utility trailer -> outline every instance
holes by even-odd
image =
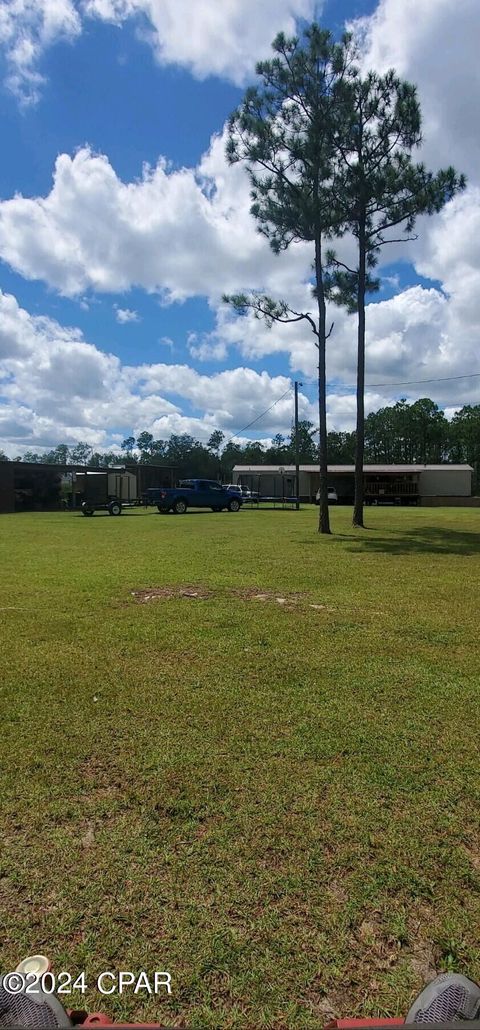
[[[84,516],[91,517],[98,511],[104,511],[113,516],[120,516],[124,507],[131,507],[138,504],[137,491],[137,476],[123,468],[114,468],[107,471],[101,471],[85,469],[85,471],[73,473],[73,483],[75,498],[80,501],[81,510]]]

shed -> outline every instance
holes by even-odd
[[[0,513],[31,511],[59,510],[62,506],[62,499],[70,498],[73,507],[80,503],[88,483],[88,490],[103,497],[109,495],[119,496],[124,503],[138,501],[149,487],[172,486],[177,468],[173,466],[166,466],[130,463],[116,467],[95,468],[90,466],[50,464],[7,461],[0,463]]]

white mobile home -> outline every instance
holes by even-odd
[[[437,465],[364,465],[365,498],[367,503],[392,501],[398,503],[431,504],[457,504],[468,503],[472,490],[472,467],[468,465],[441,464]],[[264,496],[280,498],[294,496],[296,491],[295,466],[257,465],[253,466],[235,465],[232,480]],[[328,486],[336,490],[339,503],[352,503],[354,491],[354,465],[328,465]],[[319,465],[301,465],[299,472],[299,497],[304,502],[313,502],[319,486]]]

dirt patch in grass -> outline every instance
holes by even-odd
[[[176,586],[154,587],[130,591],[137,603],[144,604],[155,601],[181,600],[234,599],[260,604],[265,603],[276,605],[289,609],[304,610],[310,609],[315,611],[336,612],[340,611],[357,612],[379,615],[383,612],[349,605],[341,606],[310,602],[306,594],[301,592],[291,593],[281,593],[256,587],[212,589],[199,585],[180,585]]]
[[[173,587],[154,587],[146,589],[132,591],[132,595],[138,603],[146,603],[156,600],[190,599],[201,600],[218,597],[233,597],[245,600],[250,600],[262,602],[266,601],[289,605],[296,604],[304,596],[299,594],[289,595],[277,594],[271,591],[263,591],[258,588],[253,588],[222,590],[214,590],[201,586],[180,585]]]
[[[436,959],[434,951],[430,943],[421,940],[419,943],[415,943],[412,949],[409,965],[420,987],[433,980],[437,976]]]
[[[243,600],[249,600],[257,602],[267,602],[290,606],[299,604],[305,599],[305,595],[301,593],[286,594],[267,591],[257,588],[242,588],[238,589],[232,589],[229,593],[233,596]]]
[[[203,600],[212,596],[212,591],[203,587],[193,586],[179,586],[177,587],[154,587],[147,589],[132,591],[132,596],[141,604],[156,600],[169,600],[182,598],[189,599]]]
[[[469,847],[465,845],[463,850],[464,850],[465,855],[473,867],[477,872],[480,872],[480,848],[473,846]]]
[[[91,822],[88,823],[84,834],[80,839],[80,845],[85,848],[91,847],[95,842],[95,824]]]
[[[333,610],[327,605],[307,602],[304,594],[300,593],[288,594],[282,594],[258,588],[247,588],[223,590],[214,590],[201,586],[180,585],[175,587],[154,587],[146,589],[132,591],[132,595],[138,603],[143,604],[153,601],[182,599],[189,600],[203,600],[211,598],[236,598],[247,601],[253,601],[258,603],[267,602],[289,607],[302,605],[317,610]]]
[[[303,592],[296,592],[284,594],[257,588],[241,588],[228,590],[228,596],[233,596],[244,600],[258,602],[268,602],[277,604],[282,606],[333,612],[334,611],[365,612],[378,615],[382,612],[357,606],[347,605],[331,605],[310,602],[307,595]]]

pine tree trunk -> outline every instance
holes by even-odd
[[[327,458],[326,392],[326,307],[323,283],[323,274],[321,240],[318,236],[315,242],[315,259],[316,287],[318,310],[318,395],[319,421],[319,474],[320,478],[319,491],[319,517],[318,532],[324,534],[330,534],[327,479],[328,475]]]
[[[355,460],[355,488],[353,522],[353,527],[364,528],[364,477],[365,421],[364,403],[365,383],[365,303],[366,281],[366,240],[365,219],[361,219],[359,226],[359,266],[357,299],[358,315],[357,387],[356,453]]]

